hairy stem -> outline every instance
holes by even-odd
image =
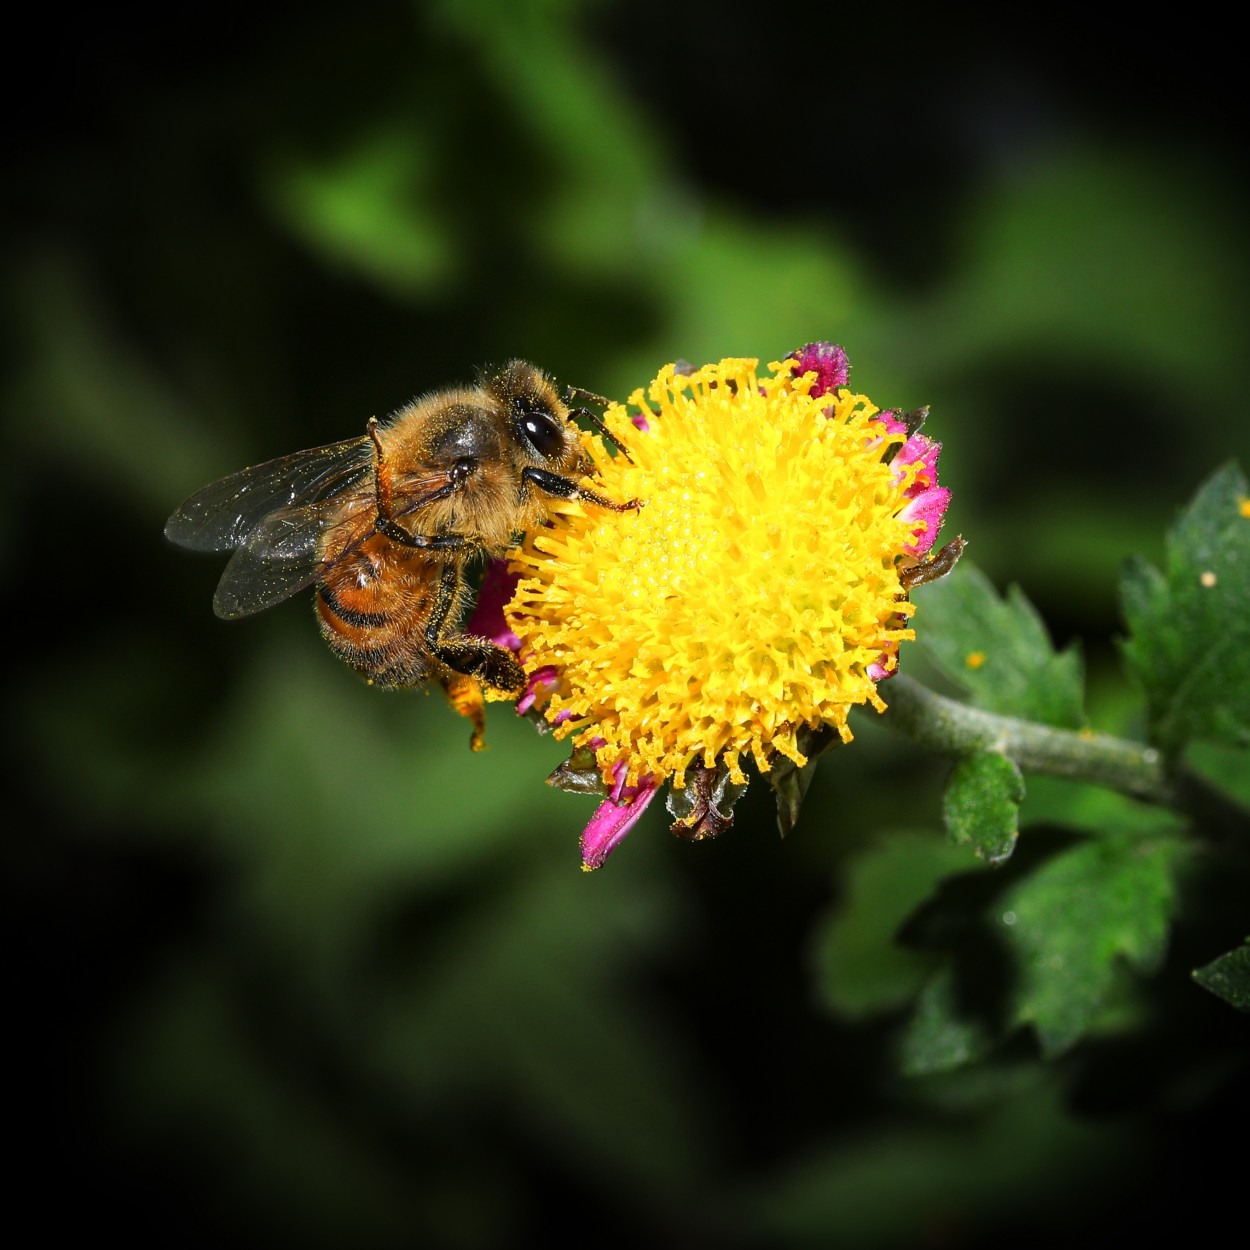
[[[1218,834],[1245,833],[1249,813],[1199,777],[1185,769],[1170,769],[1162,753],[1150,746],[1104,734],[1070,731],[984,711],[937,694],[901,673],[890,679],[887,690],[889,709],[883,721],[915,742],[942,753],[960,755],[978,751],[994,751],[1011,758],[1021,770],[1087,782],[1198,817]]]

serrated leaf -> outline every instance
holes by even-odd
[[[906,948],[897,941],[898,930],[916,905],[929,896],[943,878],[970,868],[968,851],[947,846],[936,833],[898,832],[884,838],[849,861],[842,883],[841,896],[816,932],[811,955],[816,992],[826,1007],[844,1018],[860,1019],[901,1007],[912,999],[934,970],[939,955]]]
[[[1025,792],[1023,775],[1015,762],[997,752],[978,752],[960,759],[948,780],[943,805],[948,838],[953,845],[971,844],[977,855],[991,865],[1001,864],[1012,855],[1018,833],[1018,814]]]
[[[1056,652],[1041,617],[1019,588],[1012,586],[1003,600],[987,577],[965,559],[946,577],[915,592],[916,609],[913,619],[919,641],[943,674],[967,691],[973,703],[987,710],[1069,728],[1084,725],[1082,659],[1075,645]]]
[[[1079,1039],[1105,1000],[1119,958],[1141,974],[1153,971],[1163,956],[1175,897],[1172,871],[1182,844],[1175,839],[1139,840],[1116,838],[1079,844],[1048,861],[1002,896],[998,918],[1000,933],[1014,957],[1017,979],[1011,1023],[1032,1025],[1048,1058],[1064,1052]]]
[[[1210,477],[1172,527],[1167,540],[1165,570],[1161,571],[1138,559],[1125,569],[1121,593],[1129,636],[1122,646],[1128,667],[1146,693],[1152,741],[1173,754],[1189,740],[1199,739],[1237,746],[1250,745],[1250,504],[1246,478],[1238,466],[1230,463]]]
[[[1203,987],[1243,1012],[1250,1012],[1250,943],[1228,952],[1193,972],[1194,979]]]

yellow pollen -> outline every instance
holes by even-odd
[[[898,644],[914,637],[899,573],[917,524],[898,517],[921,464],[890,467],[881,456],[906,435],[889,433],[869,400],[848,390],[813,398],[811,373],[795,380],[787,364],[772,364],[773,376],[759,376],[755,359],[728,359],[683,376],[670,364],[644,392],[609,407],[604,422],[629,453],[612,455],[597,437],[585,440],[596,471],[593,488],[617,500],[642,499],[639,510],[619,514],[575,501],[560,505],[554,524],[528,535],[511,559],[522,578],[507,612],[528,671],[554,666],[558,676],[538,700],[557,735],[593,749],[605,779],[669,778],[681,788],[687,768],[725,764],[733,781],[745,781],[745,762],[766,772],[779,755],[803,764],[797,738],[804,726],[830,725],[849,742],[848,712],[861,703],[885,710],[870,669],[894,669]],[[646,433],[634,428],[630,408],[646,419]]]

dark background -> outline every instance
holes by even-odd
[[[907,1081],[892,1062],[893,1019],[846,1020],[829,1013],[813,981],[812,945],[859,849],[911,829],[940,841],[940,766],[865,721],[853,751],[825,766],[795,835],[781,843],[761,785],[745,799],[734,831],[714,844],[679,844],[652,812],[601,873],[579,873],[576,840],[589,806],[542,785],[561,748],[495,706],[485,756],[468,754],[464,726],[434,697],[371,692],[330,659],[300,602],[228,627],[209,611],[218,564],[167,549],[163,519],[191,489],[247,463],[361,432],[367,418],[514,354],[594,391],[622,397],[672,358],[777,357],[814,338],[845,345],[856,385],[884,407],[929,404],[954,502],[948,521],[997,584],[1022,583],[1061,642],[1083,638],[1097,726],[1132,732],[1137,704],[1115,668],[1116,573],[1131,551],[1159,559],[1165,524],[1217,463],[1245,454],[1246,196],[1237,42],[1195,9],[1148,30],[1042,11],[963,26],[942,12],[484,0],[477,3],[237,6],[36,15],[37,32],[10,50],[34,81],[9,87],[5,254],[3,559],[10,655],[4,879],[18,1166],[10,1210],[54,1234],[115,1229],[139,1244],[245,1242],[472,1247],[545,1244],[564,1233],[590,1246],[979,1245],[1143,1225],[1174,1209],[1199,1227],[1236,1173],[1209,1132],[1244,1115],[1244,1077],[1174,1070],[1167,1047],[1244,1033],[1244,1020],[1173,973],[1171,1026],[1115,1081],[1098,1070],[1098,1042],[1057,1063],[1039,1064],[1027,1036],[993,1071]]]

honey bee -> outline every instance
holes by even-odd
[[[281,457],[233,474],[194,492],[170,517],[164,532],[173,543],[194,551],[233,552],[215,592],[214,611],[225,620],[251,615],[315,586],[315,610],[322,634],[335,654],[374,685],[404,689],[437,680],[455,708],[473,722],[472,746],[480,749],[484,719],[481,686],[519,695],[527,682],[524,670],[509,650],[459,630],[470,596],[466,575],[476,556],[500,557],[517,536],[548,519],[554,500],[578,499],[618,513],[640,507],[639,500],[613,501],[582,482],[592,467],[572,418],[584,415],[618,451],[625,451],[589,408],[569,408],[575,397],[599,398],[572,388],[562,396],[547,376],[530,363],[515,360],[471,386],[452,388],[419,398],[382,421],[371,417],[363,436]]]

